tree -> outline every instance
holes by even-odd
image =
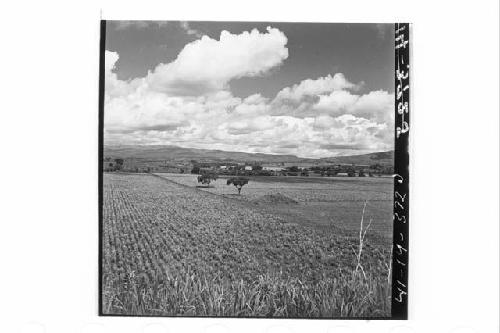
[[[198,166],[194,166],[191,171],[192,174],[199,174],[200,170],[200,168]]]
[[[248,184],[249,180],[248,178],[244,177],[233,177],[227,180],[227,185],[231,185],[232,184],[237,188],[239,196],[241,194],[241,190],[244,185]]]
[[[114,158],[115,164],[114,169],[117,170],[121,170],[124,162],[124,160],[120,158],[116,158],[115,160]]]
[[[327,174],[325,175],[329,177],[332,176],[336,176],[338,172],[336,171],[338,170],[332,169],[328,169],[325,174]]]
[[[217,174],[211,173],[206,173],[201,175],[197,177],[198,182],[208,186],[212,180],[216,181],[218,177]]]

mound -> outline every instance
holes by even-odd
[[[298,201],[295,200],[280,193],[277,193],[273,194],[267,194],[260,197],[251,201],[255,203],[256,204],[298,204]]]

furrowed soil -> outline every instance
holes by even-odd
[[[205,189],[197,188],[189,178],[166,175],[104,173],[104,182],[102,270],[103,276],[102,313],[107,314],[123,314],[177,316],[345,317],[385,317],[390,315],[390,243],[382,233],[365,240],[359,266],[355,254],[358,250],[359,240],[351,228],[342,228],[335,223],[315,222],[315,216],[322,216],[314,203],[342,198],[340,193],[328,194],[319,187],[322,183],[310,182],[307,190],[300,184],[289,182],[290,186],[278,187],[272,182],[253,182],[243,188],[241,197],[222,191],[221,186]],[[363,200],[345,183],[345,198],[355,198],[361,203],[357,213],[358,233]],[[324,219],[349,214],[344,212],[336,214],[328,213]],[[383,191],[373,190],[373,196],[385,198]],[[365,227],[372,214],[367,205]],[[269,192],[259,192],[259,186],[268,186]],[[249,190],[254,183],[256,187],[253,192]]]

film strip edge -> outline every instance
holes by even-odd
[[[409,117],[410,85],[409,81],[410,63],[410,23],[395,23],[395,125],[394,178],[393,237],[392,260],[392,284],[391,307],[392,319],[408,319],[408,280],[409,228],[409,147],[410,121]]]
[[[103,273],[102,266],[102,257],[103,217],[103,143],[104,117],[105,71],[106,20],[100,20],[100,37],[99,60],[99,78],[98,123],[98,224],[98,247],[99,245],[98,254],[98,293],[99,291],[98,300],[98,315],[103,317],[102,298],[103,287],[102,274]]]

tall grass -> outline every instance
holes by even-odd
[[[367,243],[366,235],[371,223],[365,229],[364,222],[365,203],[360,223],[359,242],[357,251],[353,248],[354,255],[352,267],[340,270],[336,276],[323,275],[313,281],[305,277],[301,278],[269,273],[258,275],[253,281],[243,280],[232,280],[222,275],[214,277],[202,272],[187,272],[173,276],[167,274],[154,278],[138,276],[132,270],[120,277],[112,274],[105,275],[103,279],[103,313],[110,314],[176,316],[230,316],[273,317],[320,317],[324,318],[347,317],[390,317],[391,275],[391,256],[374,249],[380,254],[374,264],[374,258],[368,258],[363,266],[363,251]]]
[[[381,317],[390,315],[390,295],[391,289],[384,277],[377,277],[369,274],[365,276],[353,270],[350,274],[346,274],[336,278],[327,277],[314,284],[302,282],[299,278],[283,278],[279,276],[260,275],[252,284],[243,280],[232,281],[221,278],[209,279],[205,276],[199,276],[194,274],[147,282],[139,280],[131,273],[124,279],[119,280],[105,279],[103,293],[103,312],[109,314],[158,315],[183,316],[235,316],[280,317]]]

